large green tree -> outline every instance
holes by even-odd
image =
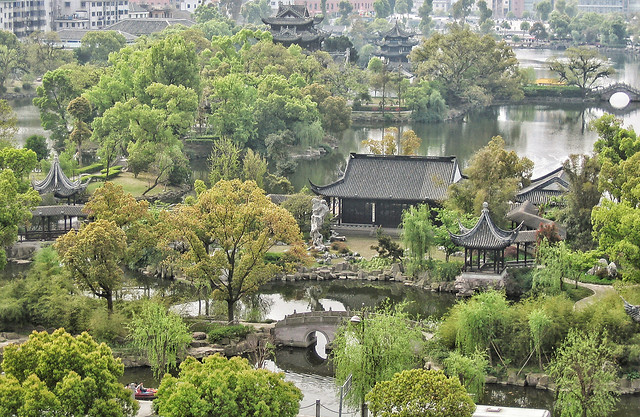
[[[80,47],[74,51],[76,57],[80,63],[90,63],[104,66],[108,64],[109,54],[121,50],[126,44],[126,38],[121,33],[114,31],[89,31],[82,37]]]
[[[90,291],[94,296],[107,300],[107,308],[110,314],[113,310],[113,302],[114,292],[120,288],[122,284],[123,272],[120,265],[125,256],[126,246],[126,237],[124,231],[117,226],[115,222],[106,220],[97,220],[81,228],[78,232],[72,231],[60,237],[54,245],[60,255],[62,263],[70,272],[72,277],[80,288]]]
[[[87,332],[73,338],[61,328],[50,334],[46,332],[35,332],[30,335],[28,341],[20,345],[16,344],[5,347],[3,354],[4,359],[2,363],[3,375],[0,375],[0,414],[7,416],[41,416],[46,415],[131,417],[135,415],[138,407],[131,394],[117,379],[123,375],[124,368],[119,359],[115,359],[110,348],[103,343],[98,345]]]
[[[367,396],[369,407],[375,416],[386,417],[470,417],[475,409],[475,405],[457,378],[447,376],[441,371],[417,369],[403,371],[394,375],[391,380],[378,382]]]
[[[390,380],[398,372],[413,368],[419,364],[420,360],[419,353],[424,340],[421,331],[409,324],[407,314],[402,311],[401,307],[391,308],[387,306],[383,310],[375,312],[363,311],[359,321],[353,319],[339,328],[335,338],[332,353],[332,360],[334,364],[337,384],[342,385],[350,374],[352,377],[352,387],[346,398],[351,405],[358,406],[364,401],[367,394],[377,383]]]
[[[606,337],[596,332],[582,333],[572,329],[562,345],[557,351],[555,358],[550,364],[548,370],[557,387],[557,393],[555,409],[560,417],[601,417],[608,416],[616,408],[617,396],[614,390],[614,386],[617,379],[617,366],[614,359],[613,351]]]
[[[264,369],[253,369],[246,359],[238,357],[227,359],[219,355],[207,356],[202,362],[190,357],[180,364],[180,373],[178,377],[167,375],[163,378],[158,391],[158,397],[154,402],[154,408],[158,414],[167,417],[181,417],[185,416],[200,417],[215,416],[238,417],[248,416],[277,417],[293,417],[297,415],[302,394],[298,388],[290,382],[285,382],[283,373],[274,373]]]
[[[615,70],[608,62],[596,49],[584,46],[579,47],[574,47],[566,49],[564,59],[553,57],[548,60],[548,65],[550,70],[558,74],[560,80],[572,85],[579,87],[584,95],[598,80],[606,78],[613,74]]]
[[[408,249],[414,268],[423,269],[426,264],[425,255],[431,259],[431,251],[435,243],[435,229],[432,220],[432,212],[428,205],[423,204],[416,207],[411,207],[402,213],[402,231],[401,235],[404,246]]]
[[[0,270],[4,269],[7,261],[5,249],[16,241],[18,232],[18,226],[24,224],[30,220],[32,216],[30,209],[40,203],[40,198],[37,192],[32,189],[25,191],[21,191],[20,181],[14,174],[13,170],[0,167]]]
[[[592,209],[599,203],[602,193],[599,189],[598,179],[600,175],[600,165],[597,158],[585,155],[571,155],[563,164],[563,169],[568,175],[570,187],[565,197],[566,205],[560,212],[558,220],[567,228],[567,241],[573,249],[586,250],[592,249],[594,245],[592,236],[591,213]]]
[[[426,39],[410,53],[410,58],[419,78],[434,82],[449,104],[456,105],[470,103],[489,103],[495,98],[513,98],[522,97],[518,62],[512,49],[503,42],[496,42],[493,37],[486,35],[482,36],[473,32],[468,26],[452,24],[446,34],[437,33]]]
[[[301,246],[300,232],[295,219],[284,209],[271,202],[253,181],[220,180],[210,189],[201,192],[194,206],[183,205],[166,217],[164,221],[167,232],[163,241],[164,248],[174,255],[170,259],[183,269],[189,276],[208,284],[215,297],[227,303],[227,316],[229,321],[234,320],[234,308],[236,303],[245,296],[254,292],[263,284],[269,281],[280,267],[265,262],[264,254],[279,241],[288,242],[295,246]],[[173,243],[182,242],[181,246]]]
[[[32,217],[30,209],[40,204],[40,197],[37,191],[29,186],[28,177],[29,172],[35,168],[36,162],[36,153],[28,149],[17,149],[10,147],[0,148],[0,271],[6,266],[6,254],[5,249],[16,241],[18,233],[18,227],[27,223]]]
[[[599,249],[604,251],[608,256],[620,266],[623,278],[632,281],[640,281],[640,208],[633,207],[626,201],[618,203],[604,199],[601,206],[595,208],[592,212],[593,235]]]
[[[488,145],[476,152],[471,159],[465,173],[468,178],[452,185],[449,190],[449,199],[447,203],[448,207],[456,209],[464,213],[479,215],[484,201],[488,203],[492,214],[492,218],[496,223],[501,223],[508,209],[508,202],[513,200],[516,192],[519,188],[528,185],[533,168],[533,162],[525,157],[520,158],[515,152],[504,150],[505,143],[501,136],[495,136],[489,141]]]
[[[0,92],[4,92],[6,81],[12,76],[16,75],[22,71],[26,70],[26,66],[23,46],[18,40],[15,34],[8,31],[0,30]]]

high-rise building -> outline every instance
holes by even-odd
[[[579,12],[611,13],[625,13],[629,11],[629,3],[633,3],[635,1],[623,0],[579,0],[578,4],[578,8]]]
[[[20,1],[4,0],[0,0],[0,29],[14,33],[17,37],[21,38],[26,36],[35,31],[51,31],[52,11],[53,13],[52,0],[26,0]]]

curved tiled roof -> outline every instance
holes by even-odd
[[[315,20],[312,18],[304,18],[282,17],[284,18],[276,17],[263,17],[262,20],[264,24],[271,25],[293,25],[300,26],[312,24]]]
[[[510,231],[504,230],[495,225],[489,215],[488,205],[485,201],[480,218],[472,229],[461,228],[462,234],[450,234],[452,241],[457,245],[473,249],[487,249],[491,250],[500,249],[504,249],[510,245],[515,241],[522,226],[522,223],[515,229]]]
[[[312,190],[317,194],[331,197],[376,200],[419,201],[430,201],[434,202],[444,200],[449,186],[461,178],[459,166],[455,157],[376,155],[350,153],[344,176],[332,184],[324,186],[318,186],[311,183]]]
[[[519,202],[529,201],[535,205],[545,204],[553,197],[560,196],[568,192],[569,188],[569,182],[567,175],[562,167],[560,167],[543,176],[532,180],[530,185],[517,192],[515,200]]]
[[[398,22],[398,20],[396,20],[394,27],[381,35],[385,38],[388,37],[400,37],[404,38],[413,36],[414,34],[406,31],[399,27]]]
[[[83,183],[81,179],[74,181],[69,180],[62,170],[57,155],[56,154],[49,172],[43,181],[32,183],[33,188],[41,194],[52,193],[58,198],[67,198],[85,190],[91,179]]]
[[[566,239],[566,229],[555,222],[549,219],[544,218],[538,215],[538,208],[528,200],[514,208],[507,213],[505,217],[513,222],[522,224],[527,228],[536,231],[543,225],[547,226],[555,224],[559,235],[562,239]]]
[[[64,215],[74,217],[89,217],[82,211],[85,205],[55,205],[53,206],[38,206],[31,209],[31,212],[34,217],[60,216]]]

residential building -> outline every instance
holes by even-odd
[[[357,13],[361,15],[365,15],[374,13],[374,9],[373,6],[374,0],[348,0],[353,8],[353,13]],[[294,0],[295,5],[305,6],[306,5],[311,15],[322,14],[322,9],[321,0]],[[339,3],[343,0],[327,0],[326,5],[327,15],[337,15],[339,12]]]
[[[53,5],[52,0],[24,0],[18,1],[4,0],[0,0],[0,29],[14,33],[19,39],[27,36],[34,31],[52,31],[51,24],[53,10]]]
[[[611,13],[626,13],[629,9],[629,0],[579,0],[578,4],[578,8],[579,12]]]
[[[128,18],[129,10],[129,0],[123,0],[96,1],[74,0],[56,0],[54,23],[53,30],[70,29],[102,29],[119,21]]]

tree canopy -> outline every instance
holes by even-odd
[[[505,143],[501,136],[494,136],[487,145],[474,154],[469,163],[468,167],[464,172],[468,179],[451,185],[447,205],[464,213],[479,215],[484,201],[488,202],[492,215],[492,219],[498,223],[502,222],[508,208],[508,202],[513,200],[518,189],[529,184],[533,167],[533,162],[525,157],[520,158],[515,152],[505,150]]]
[[[73,338],[61,328],[50,334],[46,332],[33,332],[29,337],[28,341],[20,345],[10,345],[4,348],[2,367],[5,375],[0,375],[0,414],[7,416],[30,416],[53,415],[129,417],[135,415],[138,407],[131,394],[117,379],[122,376],[124,368],[119,359],[115,359],[110,348],[103,343],[98,345],[87,332]]]
[[[615,70],[607,61],[596,49],[584,46],[568,48],[565,52],[565,59],[560,59],[556,57],[549,59],[548,64],[550,70],[557,73],[560,79],[570,85],[574,85],[580,88],[584,95],[598,80],[606,78],[613,74]]]
[[[608,416],[615,408],[618,396],[612,389],[617,378],[617,368],[613,356],[613,352],[606,337],[596,332],[581,333],[571,328],[565,341],[558,350],[555,358],[550,364],[548,370],[557,387],[557,397],[555,408],[559,416],[601,417]]]
[[[60,255],[62,262],[69,271],[79,287],[91,291],[95,296],[106,299],[109,312],[113,312],[113,299],[114,293],[122,284],[123,272],[120,265],[124,258],[126,249],[126,239],[125,232],[117,226],[115,222],[106,220],[97,220],[84,226],[77,232],[73,230],[58,238],[55,244],[56,249]]]
[[[10,147],[0,148],[0,271],[6,266],[6,255],[5,248],[13,244],[18,236],[18,227],[27,223],[32,217],[30,209],[40,203],[40,197],[37,191],[30,187],[28,181],[28,174],[35,166],[37,157],[34,151],[27,149],[17,149]]]
[[[167,310],[165,306],[156,302],[148,301],[144,305],[140,314],[135,314],[129,324],[129,328],[131,332],[130,337],[136,347],[145,352],[155,377],[159,378],[164,374],[177,367],[179,355],[183,354],[187,346],[192,340],[191,335],[186,325],[178,314]]]
[[[283,373],[276,373],[263,369],[253,369],[245,358],[237,357],[227,359],[218,354],[204,358],[202,362],[190,357],[181,363],[178,378],[168,374],[162,379],[154,405],[156,412],[160,415],[168,417],[177,417],[190,416],[197,417],[218,416],[237,417],[253,415],[268,417],[293,417],[297,415],[302,394],[291,382],[285,382]]]
[[[359,323],[347,323],[339,328],[335,338],[332,353],[332,360],[335,366],[336,383],[342,385],[350,374],[352,377],[352,388],[346,398],[349,403],[355,406],[359,406],[367,394],[377,383],[391,379],[398,372],[412,368],[419,364],[419,354],[423,341],[423,337],[419,329],[410,326],[407,322],[407,314],[402,311],[402,307],[391,308],[387,307],[377,312],[363,312]]]
[[[193,278],[207,283],[217,299],[226,301],[229,321],[234,320],[234,307],[237,301],[256,290],[264,283],[270,280],[280,268],[264,261],[264,254],[279,241],[290,243],[295,248],[290,252],[295,255],[301,246],[300,230],[295,220],[287,210],[274,204],[253,181],[220,180],[210,189],[200,192],[194,205],[183,205],[164,218],[164,227],[168,230],[162,244],[170,255],[169,262],[174,262]],[[171,248],[181,248],[181,253]],[[181,246],[173,243],[182,242]]]
[[[403,371],[394,375],[392,379],[378,382],[374,388],[367,394],[370,409],[374,415],[382,417],[470,417],[475,409],[475,405],[457,378],[448,377],[441,371],[417,369]]]
[[[495,98],[511,98],[522,97],[518,62],[512,49],[503,42],[496,42],[493,37],[486,35],[482,36],[472,32],[468,26],[452,24],[446,34],[437,33],[425,40],[411,52],[410,58],[418,77],[434,83],[450,105],[468,104],[488,104]]]

